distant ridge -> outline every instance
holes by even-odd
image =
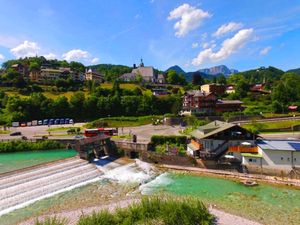
[[[193,73],[197,72],[201,73],[200,74],[203,78],[212,80],[214,77],[218,77],[222,75],[227,76],[228,76],[232,74],[238,73],[238,70],[234,69],[229,69],[227,66],[223,65],[216,66],[209,68],[202,69],[195,71],[189,72],[185,72],[180,66],[176,65],[174,65],[166,70],[165,72],[168,72],[169,70],[173,70],[180,74],[184,74],[188,82],[191,82],[192,80]]]
[[[200,69],[199,72],[202,72],[209,75],[218,75],[222,74],[226,76],[228,76],[232,74],[238,73],[238,70],[234,69],[229,69],[227,66],[223,65],[218,65],[220,66],[215,66],[210,68]]]
[[[300,68],[295,68],[297,69],[292,69],[285,72],[290,72],[295,73],[299,75],[300,75]]]

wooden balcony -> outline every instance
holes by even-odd
[[[203,147],[201,143],[199,143],[193,139],[192,138],[191,143],[196,149],[197,149],[201,150]]]
[[[258,153],[258,147],[256,146],[251,147],[249,146],[231,146],[228,148],[228,152],[234,152],[249,153]]]

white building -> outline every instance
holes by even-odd
[[[251,171],[261,172],[273,174],[289,174],[293,170],[300,169],[300,141],[286,140],[261,140],[257,142],[258,150],[258,154],[254,154],[242,153],[242,164],[246,167]]]

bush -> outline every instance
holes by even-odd
[[[173,135],[171,136],[167,136],[153,135],[151,138],[151,142],[155,145],[162,145],[167,143],[172,144],[186,144],[187,141],[187,137],[185,136],[177,136]]]
[[[98,213],[94,213],[89,216],[81,216],[81,217],[77,224],[80,225],[97,225],[95,224],[111,225],[120,224],[118,225],[127,224],[168,224],[170,225],[175,224],[186,225],[195,224],[204,225],[213,224],[214,218],[200,200],[192,198],[176,199],[169,199],[171,198],[164,199],[157,197],[152,198],[144,198],[140,203],[136,203],[126,208],[118,209],[114,212],[110,212],[106,210],[102,211]]]
[[[0,153],[16,152],[27,151],[46,150],[61,149],[65,147],[64,145],[58,142],[49,140],[42,141],[36,142],[30,142],[18,140],[17,141],[13,140],[14,141],[4,142],[0,142]]]

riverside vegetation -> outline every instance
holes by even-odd
[[[76,225],[115,225],[144,224],[181,225],[189,225],[193,224],[206,225],[213,224],[215,219],[213,215],[210,214],[208,210],[200,200],[195,198],[167,198],[152,197],[148,198],[143,198],[140,202],[131,204],[128,208],[118,208],[112,212],[105,210],[99,212],[95,212],[91,215],[82,215]],[[67,219],[59,219],[54,217],[52,218],[48,218],[43,221],[36,221],[35,225],[67,225]]]
[[[0,142],[0,153],[20,152],[28,151],[47,150],[59,149],[63,149],[65,146],[60,143],[55,141],[47,140],[36,142],[30,142],[18,140],[14,140],[12,141],[4,142]]]

